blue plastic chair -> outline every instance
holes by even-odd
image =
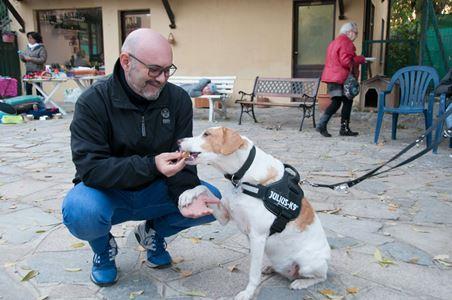
[[[410,66],[399,69],[392,77],[386,91],[379,92],[378,113],[374,141],[377,145],[385,111],[392,114],[392,132],[391,139],[396,140],[397,124],[399,114],[416,114],[420,113],[424,114],[426,130],[432,125],[434,98],[434,89],[439,85],[439,76],[434,68],[426,66]],[[400,91],[399,103],[398,107],[387,107],[385,101],[386,96],[390,93],[397,83]],[[432,133],[427,136],[427,146],[431,146]]]

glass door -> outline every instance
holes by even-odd
[[[304,2],[295,2],[294,13],[294,32],[293,55],[293,77],[298,78],[315,77],[319,77],[323,69],[327,46],[334,38],[335,1],[323,1],[315,4]]]

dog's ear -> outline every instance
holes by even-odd
[[[223,141],[220,151],[221,149],[221,154],[225,155],[229,155],[240,148],[243,145],[244,141],[241,137],[239,133],[229,128],[222,128],[223,137]]]

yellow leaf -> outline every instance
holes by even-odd
[[[383,261],[382,260],[382,256],[380,251],[377,247],[374,253],[374,258],[379,262]]]
[[[199,297],[206,297],[206,294],[200,291],[198,291],[192,290],[194,291],[183,292],[184,294],[188,296]]]
[[[8,262],[4,264],[5,269],[6,268],[10,267],[15,266],[16,263],[14,262]]]
[[[27,281],[35,277],[39,274],[39,272],[34,270],[32,270],[28,272],[21,280],[22,281]]]
[[[187,277],[191,276],[193,272],[189,270],[183,270],[179,273],[183,276],[181,277]]]
[[[47,231],[45,230],[38,230],[34,232],[40,234],[42,233],[45,233]]]
[[[189,239],[191,240],[193,244],[197,244],[200,243],[201,239],[199,238],[198,238],[193,237]]]
[[[70,246],[73,248],[81,248],[85,246],[85,243],[81,242],[76,242],[78,243],[74,243]]]
[[[359,289],[356,287],[349,287],[351,288],[347,288],[346,291],[351,294],[355,294],[358,293]]]
[[[179,256],[180,257],[176,257],[172,259],[173,264],[177,264],[183,262],[184,260],[184,258]]]
[[[235,264],[233,265],[228,267],[228,270],[231,272],[238,271],[237,264]]]
[[[145,292],[142,290],[138,290],[140,291],[131,292],[129,295],[129,299],[134,299],[138,296],[143,294]]]
[[[81,268],[65,268],[65,271],[70,272],[78,272],[82,270]]]
[[[335,291],[334,291],[330,289],[322,289],[324,290],[320,290],[319,293],[325,296],[334,295],[336,294]]]

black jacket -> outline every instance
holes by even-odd
[[[200,184],[195,167],[187,165],[180,173],[168,178],[157,171],[154,158],[159,153],[177,151],[177,140],[184,137],[192,137],[192,119],[193,115],[191,99],[183,89],[171,83],[166,84],[157,100],[149,102],[145,111],[141,110],[130,101],[118,79],[120,65],[117,61],[114,73],[105,79],[97,81],[78,98],[71,126],[71,144],[72,156],[76,169],[75,183],[82,181],[88,186],[95,188],[135,190],[141,189],[147,186],[157,179],[166,179],[170,196],[176,204],[180,194],[184,191]]]

